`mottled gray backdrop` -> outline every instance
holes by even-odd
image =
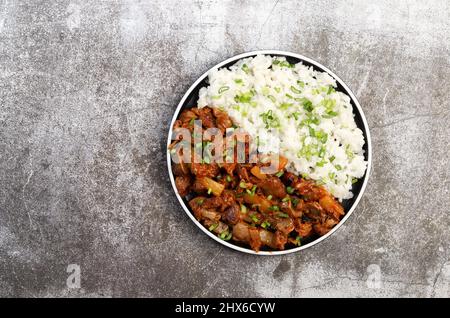
[[[435,297],[450,296],[450,163],[450,1],[437,1],[267,1],[26,1],[0,0],[0,296],[263,296],[408,296]],[[197,77],[213,65],[235,54],[257,49],[275,49],[291,51],[314,58],[336,72],[356,94],[367,116],[375,149],[373,173],[365,195],[353,216],[331,239],[300,253],[278,257],[257,257],[232,251],[207,238],[186,216],[175,198],[166,173],[165,142],[172,114],[183,93]],[[80,265],[82,286],[67,285],[69,263]]]

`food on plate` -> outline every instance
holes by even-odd
[[[249,246],[257,252],[261,249],[278,250],[299,246],[304,242],[326,234],[340,221],[344,214],[344,210],[340,203],[322,186],[286,170],[289,161],[281,155],[276,161],[274,156],[263,156],[254,162],[249,162],[252,152],[252,141],[249,137],[242,142],[232,134],[232,158],[228,158],[230,146],[218,153],[216,148],[211,147],[218,136],[226,137],[226,132],[233,131],[233,123],[226,113],[218,109],[204,108],[183,109],[174,126],[174,133],[181,131],[188,132],[190,136],[179,134],[169,148],[174,161],[173,166],[176,187],[180,195],[187,198],[194,216],[210,231],[223,240]],[[195,142],[195,134],[206,135],[206,130],[216,128],[220,133],[211,139],[199,143]],[[238,159],[238,149],[241,145],[244,150],[245,162],[240,163]],[[264,173],[265,169],[271,165],[274,160],[276,169],[272,174]],[[196,150],[203,154],[200,162],[195,162],[194,158]],[[221,157],[227,159],[214,162],[211,157]]]
[[[291,64],[284,57],[259,56],[242,59],[230,67],[211,71],[208,77],[209,85],[200,89],[198,103],[199,109],[207,106],[227,113],[235,125],[245,130],[257,144],[258,150],[263,153],[274,151],[279,153],[288,160],[287,171],[316,181],[324,186],[332,195],[340,200],[352,198],[352,184],[365,175],[367,163],[364,159],[363,146],[365,142],[362,131],[356,125],[349,96],[337,90],[336,82],[328,73],[316,71],[312,68],[301,63]]]
[[[228,68],[215,69],[208,74],[208,85],[200,89],[197,107],[183,109],[174,124],[173,131],[175,136],[169,148],[172,160],[172,169],[178,193],[186,200],[194,216],[206,229],[223,240],[255,250],[282,250],[296,247],[314,240],[328,233],[338,224],[345,214],[342,201],[353,197],[352,188],[354,183],[364,176],[367,167],[363,147],[365,143],[363,132],[356,126],[350,97],[339,90],[336,81],[327,73],[318,71],[302,63],[292,64],[284,57],[276,56],[259,55],[240,60]]]

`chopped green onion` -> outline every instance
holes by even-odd
[[[316,136],[315,135],[315,130],[313,128],[309,127],[309,135],[312,137]]]
[[[289,196],[287,196],[281,200],[283,201],[281,202],[289,202],[291,200]]]
[[[244,189],[247,187],[245,182],[241,181],[239,184],[240,187]]]
[[[212,193],[212,189],[210,188],[208,188],[207,194],[210,195]]]
[[[339,114],[337,112],[330,110],[331,111],[327,111],[325,116],[324,114],[323,117],[328,119],[331,118],[335,117]]]
[[[271,195],[270,195],[266,197],[268,198],[266,199],[270,200],[274,197]]]
[[[326,163],[326,161],[324,160],[321,161],[316,163],[316,166],[321,167],[323,167]]]
[[[330,85],[327,92],[328,95],[334,92],[335,92],[335,91],[334,87]]]
[[[254,195],[256,191],[257,187],[258,186],[254,185],[253,186],[251,190],[251,194]]]
[[[283,218],[287,218],[290,216],[288,214],[284,213],[278,213],[277,216]]]
[[[282,88],[276,87],[274,87],[274,90],[278,93],[280,93],[281,89]]]
[[[271,128],[277,128],[281,126],[279,119],[274,115],[272,110],[268,110],[266,113],[262,113],[259,115],[262,119],[266,129]]]
[[[223,240],[227,241],[231,239],[232,237],[232,233],[231,232],[229,233],[228,234]]]
[[[236,79],[234,80],[236,84],[242,84],[243,82],[243,80],[241,79]]]
[[[216,224],[212,224],[209,228],[209,231],[213,231],[218,227],[219,223],[214,223]]]
[[[335,167],[338,171],[342,170],[342,166],[338,165],[335,165]]]
[[[199,205],[202,205],[204,201],[204,199],[199,199],[195,202]]]
[[[270,221],[269,223],[266,219],[261,225],[261,227],[265,229],[271,226]]]
[[[225,231],[221,233],[220,232],[219,238],[221,238],[223,240],[227,241],[231,239],[232,235],[231,233],[226,230],[227,231]]]
[[[305,84],[303,81],[297,80],[297,84],[302,88],[306,85]]]
[[[250,103],[252,98],[255,95],[251,92],[247,92],[239,95],[236,95],[234,98],[235,102],[246,103]]]
[[[280,171],[274,175],[278,176],[276,177],[281,177],[284,173],[284,171]]]
[[[271,205],[273,206],[269,207],[269,210],[275,211],[279,211],[279,207],[276,205]]]
[[[354,156],[354,154],[352,150],[351,150],[349,145],[347,145],[345,149],[346,154],[349,159],[352,159]]]
[[[272,95],[268,95],[267,98],[269,98],[274,104],[276,102],[276,98]]]
[[[330,162],[333,162],[335,160],[335,156],[331,156],[329,159]]]
[[[352,178],[352,184],[354,184],[358,182],[358,179],[356,178]]]
[[[246,211],[248,211],[246,206],[243,204],[241,204],[240,208],[242,213],[244,213],[244,214],[248,212]]]
[[[294,99],[293,96],[287,93],[286,92],[285,96],[291,99]]]
[[[306,111],[310,112],[314,109],[311,101],[310,101],[306,99],[304,99],[303,102],[303,107]]]
[[[229,86],[223,86],[219,88],[218,93],[221,94],[224,92],[229,90],[230,89]]]
[[[322,147],[319,152],[318,156],[321,158],[324,158],[325,154],[325,148]]]
[[[297,94],[300,94],[302,92],[293,86],[291,86],[290,89],[291,91]]]
[[[247,74],[249,74],[250,70],[248,66],[246,65],[248,64],[243,64],[242,66],[242,70]]]
[[[287,193],[292,194],[293,193],[295,189],[292,187],[288,186],[286,189]]]
[[[253,214],[250,216],[252,220],[254,223],[258,223],[260,221],[256,214]]]
[[[210,97],[215,100],[219,99],[222,97],[220,95],[217,95]]]
[[[296,239],[296,244],[299,246],[301,246],[301,236],[297,236]]]
[[[299,199],[294,198],[292,201],[292,203],[294,206],[295,207],[298,205],[299,201]]]
[[[279,107],[280,109],[285,110],[293,105],[292,103],[281,103]]]

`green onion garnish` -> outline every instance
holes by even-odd
[[[276,98],[272,95],[268,95],[267,98],[269,98],[274,104],[276,102]]]
[[[219,94],[223,94],[222,93],[229,90],[230,89],[229,86],[222,86],[218,91]]]
[[[325,148],[322,147],[319,152],[318,156],[321,158],[324,158],[325,154]]]
[[[249,74],[250,70],[248,66],[246,65],[248,64],[243,64],[242,66],[242,70],[247,74]]]
[[[236,84],[242,84],[243,82],[243,80],[241,79],[236,79],[234,80]]]
[[[291,103],[281,103],[279,107],[280,109],[285,110],[290,107],[294,105]]]
[[[245,182],[241,181],[239,184],[240,187],[244,189],[247,187]]]
[[[323,167],[326,163],[327,162],[323,160],[321,161],[316,163],[316,166],[321,167]]]
[[[280,171],[274,175],[278,176],[276,177],[281,177],[284,173],[284,171]]]
[[[286,189],[286,191],[290,194],[292,194],[293,193],[295,189],[292,187],[288,186]]]
[[[290,216],[288,214],[284,213],[278,213],[277,216],[283,218],[287,218]]]
[[[335,156],[331,156],[329,159],[330,162],[333,162],[335,160]]]
[[[290,197],[286,196],[286,197],[282,199],[282,202],[289,202],[290,201]]]
[[[199,205],[202,205],[204,201],[204,199],[199,199],[195,202]]]
[[[248,211],[246,206],[243,204],[241,204],[240,208],[242,213],[247,213],[247,211]]]
[[[253,96],[255,96],[250,92],[246,92],[248,93],[243,93],[234,97],[235,102],[244,103],[250,103]]]
[[[209,228],[209,231],[213,231],[218,227],[219,223],[214,223],[216,224],[212,224]]]
[[[352,178],[352,184],[354,184],[358,182],[358,179],[356,178]]]
[[[272,195],[270,195],[266,197],[268,198],[266,199],[271,200],[273,198]]]
[[[314,109],[313,108],[312,102],[306,99],[304,99],[303,102],[303,107],[306,111],[310,112]]]
[[[327,92],[328,95],[334,92],[335,92],[335,91],[334,87],[330,85]]]
[[[300,94],[302,92],[293,86],[291,86],[290,89],[291,91],[297,94]]]
[[[335,165],[335,167],[338,171],[342,170],[342,166],[338,165]]]
[[[271,226],[270,221],[269,223],[266,219],[261,225],[261,227],[265,229]]]
[[[279,211],[279,207],[276,205],[271,205],[273,206],[269,207],[269,210],[275,211]]]
[[[231,182],[232,180],[231,176],[227,175],[226,180],[227,182]]]
[[[210,195],[212,193],[212,189],[210,188],[208,188],[207,194]]]
[[[260,221],[256,214],[253,214],[250,216],[252,220],[254,223],[258,223]]]

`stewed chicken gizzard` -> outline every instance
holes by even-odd
[[[225,241],[232,241],[240,245],[249,246],[254,250],[282,250],[299,246],[305,241],[310,241],[329,232],[340,220],[344,214],[344,210],[340,203],[327,191],[313,181],[295,175],[285,170],[288,160],[278,155],[277,170],[271,174],[264,173],[263,168],[270,165],[270,156],[256,162],[238,163],[236,152],[234,151],[234,160],[219,163],[204,159],[199,163],[183,161],[182,156],[176,145],[187,141],[180,137],[170,145],[171,156],[179,158],[177,163],[172,163],[176,186],[180,196],[187,198],[194,215],[207,229]],[[194,124],[201,120],[201,132],[209,128],[217,128],[225,136],[227,128],[233,128],[233,123],[226,113],[220,110],[206,107],[186,109],[180,114],[174,125],[174,132],[183,127],[194,135]],[[193,150],[207,146],[208,140],[195,144],[192,137],[189,147]],[[250,156],[250,141],[248,138],[244,148],[246,159]],[[234,147],[238,147],[237,142]]]

